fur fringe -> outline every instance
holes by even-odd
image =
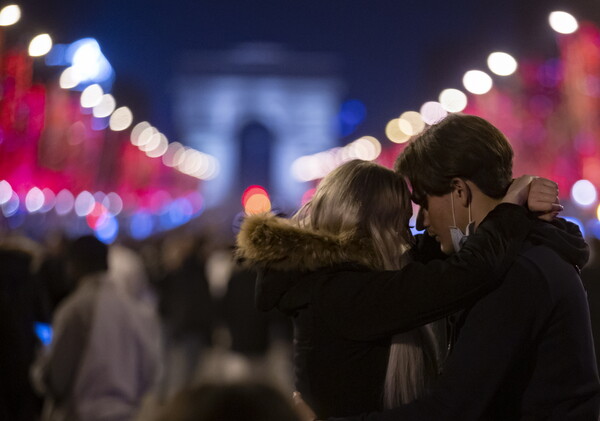
[[[270,214],[261,214],[247,217],[242,224],[241,229],[237,237],[237,257],[244,261],[244,264],[254,267],[282,270],[294,270],[309,271],[348,262],[356,263],[373,268],[378,259],[370,243],[352,236],[344,237],[332,236],[294,226],[289,220],[277,217]]]

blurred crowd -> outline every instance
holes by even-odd
[[[181,414],[188,400],[199,402],[193,396],[201,391],[223,403],[233,394],[239,402],[255,402],[290,396],[293,389],[291,324],[287,318],[275,312],[261,313],[254,306],[255,273],[235,261],[233,246],[201,233],[177,230],[140,242],[124,242],[107,246],[92,236],[71,239],[59,234],[51,235],[42,243],[14,234],[5,236],[0,245],[0,420],[72,420],[78,414],[87,420],[155,420],[163,410],[176,406]]]

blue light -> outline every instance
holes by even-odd
[[[95,230],[95,234],[98,239],[106,244],[110,244],[114,242],[117,237],[119,231],[119,227],[118,222],[113,215],[107,215]]]
[[[110,91],[110,86],[114,77],[114,72],[109,62],[103,54],[97,41],[92,38],[85,38],[74,42],[66,49],[65,56],[65,61],[70,64],[78,78],[81,82],[77,89],[82,89],[93,83],[100,83],[106,92]]]
[[[40,341],[43,345],[47,346],[51,344],[53,331],[51,325],[46,323],[38,322],[34,322],[34,331],[36,335]]]
[[[597,239],[600,239],[600,221],[596,219],[595,219],[587,223],[586,227],[590,234]]]
[[[189,221],[193,213],[193,208],[189,201],[183,197],[172,202],[163,209],[163,212],[160,217],[161,228],[166,230],[174,228],[183,224]]]
[[[109,118],[105,117],[106,118],[101,118],[93,117],[92,119],[91,126],[92,130],[99,131],[104,130],[109,127]]]
[[[51,66],[66,66],[70,63],[66,60],[66,54],[68,46],[65,44],[54,44],[52,48],[49,53],[45,57],[45,61],[46,65]]]
[[[361,101],[354,99],[346,101],[342,105],[338,116],[340,127],[340,135],[343,137],[349,135],[355,131],[357,127],[366,117],[366,107]]]
[[[132,215],[130,223],[130,233],[133,238],[139,240],[145,239],[152,234],[154,227],[154,223],[151,215],[147,212],[140,211]]]
[[[575,224],[578,225],[582,235],[583,236],[585,237],[585,230],[582,222],[578,219],[573,217],[566,216],[562,217],[566,220]]]

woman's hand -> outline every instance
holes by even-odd
[[[515,204],[522,205],[526,204],[530,211],[538,213],[540,219],[548,221],[552,220],[563,208],[558,199],[558,186],[554,181],[545,178],[525,175],[514,180],[507,192],[502,201]]]

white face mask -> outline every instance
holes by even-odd
[[[472,220],[471,215],[471,205],[470,201],[468,206],[469,216],[469,222],[466,228],[466,233],[463,233],[460,228],[456,227],[456,223],[454,206],[453,195],[453,191],[451,194],[451,200],[453,220],[454,226],[449,227],[452,242],[455,252],[458,252],[460,250],[470,234],[474,231],[475,221]]]

